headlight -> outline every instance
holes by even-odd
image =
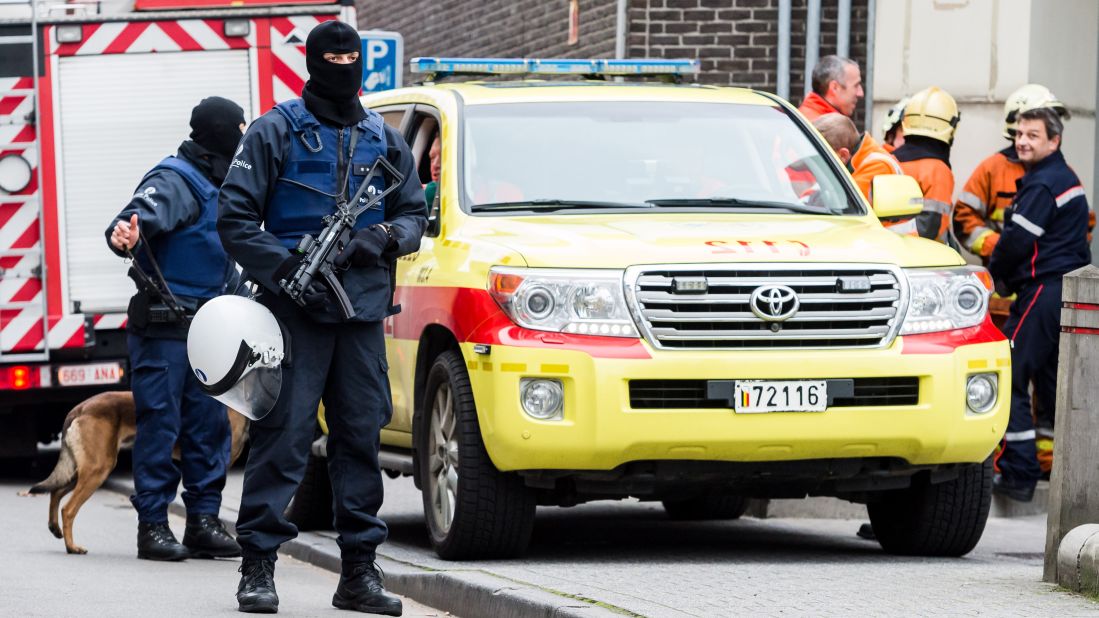
[[[623,290],[623,272],[615,270],[557,269],[523,269],[498,267],[490,270],[489,289],[493,297],[509,317],[518,325],[529,329],[581,334],[625,337],[640,337],[627,308]]]
[[[991,278],[984,268],[968,266],[948,269],[909,269],[905,271],[909,281],[909,303],[900,334],[904,335],[951,330],[980,325],[984,320],[988,310],[988,301],[992,288]]]

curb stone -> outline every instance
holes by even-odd
[[[1057,564],[1058,584],[1072,591],[1090,594],[1099,594],[1099,524],[1085,524],[1072,529],[1062,540],[1058,548]]]
[[[622,613],[517,581],[503,578],[475,569],[440,570],[392,559],[379,552],[377,562],[384,572],[387,590],[456,616],[472,618],[487,616],[495,618],[621,618]],[[304,531],[296,538],[282,545],[279,552],[326,570],[339,573],[341,565],[338,547],[333,539]],[[109,477],[102,486],[107,490],[128,495],[133,492],[132,482]],[[236,510],[223,506],[219,517],[227,529],[235,533]],[[169,506],[169,512],[179,516],[186,516],[185,508],[178,496]]]

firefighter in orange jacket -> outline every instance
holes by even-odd
[[[814,68],[812,75],[812,91],[802,102],[799,111],[811,122],[827,113],[840,113],[849,117],[853,115],[858,102],[864,94],[859,66],[855,61],[840,56],[831,55],[823,57]]]
[[[885,174],[903,174],[899,162],[867,133],[860,135],[851,119],[838,113],[822,115],[815,121],[814,125],[839,158],[846,166],[860,190],[872,205],[872,182],[874,177]],[[901,221],[882,221],[883,225],[900,234],[907,235],[915,235],[916,226],[913,219]]]
[[[918,182],[924,195],[924,209],[915,219],[917,231],[920,236],[951,245],[950,228],[954,180],[949,161],[950,151],[960,114],[954,99],[946,92],[936,87],[931,87],[913,95],[905,108],[902,123],[905,143],[893,152],[905,174],[914,177]]]

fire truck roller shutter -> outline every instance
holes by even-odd
[[[204,97],[215,95],[230,99],[245,109],[246,121],[251,122],[251,94],[248,50],[218,50],[168,53],[131,53],[60,58],[59,74],[60,217],[63,235],[61,241],[66,310],[72,310],[74,301],[79,301],[84,312],[124,311],[134,290],[133,282],[125,276],[125,263],[109,250],[103,240],[103,228],[129,200],[142,176],[165,156],[175,153],[180,143],[188,138],[191,109]]]

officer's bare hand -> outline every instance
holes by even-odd
[[[139,240],[138,214],[133,214],[129,222],[125,221],[119,221],[112,232],[110,241],[113,246],[120,251],[134,248]]]

